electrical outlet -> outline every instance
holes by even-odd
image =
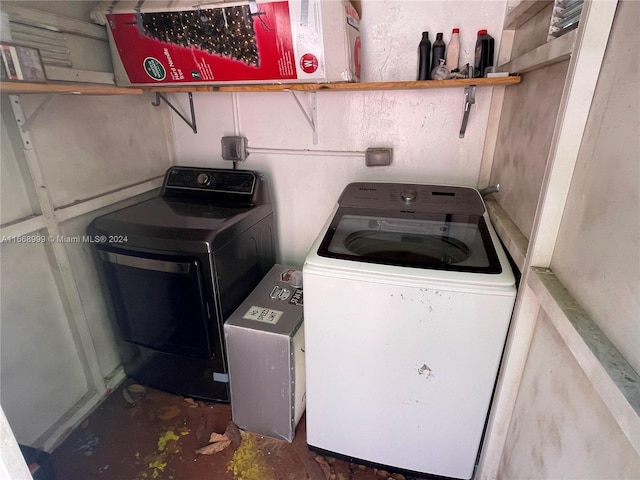
[[[245,137],[237,136],[226,136],[221,138],[222,159],[236,162],[239,161],[244,161],[248,157],[247,146],[248,142]]]
[[[368,148],[365,152],[365,160],[366,166],[387,166],[391,164],[392,158],[392,148]]]

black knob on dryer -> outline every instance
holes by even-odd
[[[209,185],[211,181],[209,174],[205,173],[200,173],[197,177],[197,183],[200,185]]]

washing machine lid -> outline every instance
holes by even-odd
[[[370,263],[451,271],[495,274],[503,272],[483,215],[448,214],[407,211],[392,212],[359,208],[339,207],[323,239],[317,252],[319,256]]]

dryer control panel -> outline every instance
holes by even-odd
[[[183,189],[195,189],[205,191],[236,193],[251,195],[255,186],[256,176],[252,171],[242,171],[218,169],[202,169],[182,167],[176,167],[169,170],[165,178],[165,189],[170,189],[174,188]]]
[[[201,198],[206,201],[214,201],[218,203],[245,205],[251,205],[270,204],[270,197],[264,177],[259,173],[254,171],[175,166],[171,168],[166,172],[161,196]]]
[[[476,189],[469,187],[437,185],[391,183],[359,182],[349,184],[343,192],[338,202],[341,207],[368,208],[393,211],[409,210],[419,212],[453,214],[482,215],[485,213],[485,206],[481,196]]]

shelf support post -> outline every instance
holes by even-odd
[[[172,103],[163,95],[159,92],[156,92],[156,100],[151,104],[154,106],[159,106],[162,100],[191,128],[194,134],[197,134],[196,120],[193,101],[193,96],[191,92],[188,92],[188,96],[189,100],[191,120],[190,120],[174,107]]]
[[[459,138],[464,138],[471,108],[472,105],[475,104],[475,99],[476,87],[475,85],[471,85],[464,88],[465,96],[465,103],[461,128],[459,134]]]
[[[305,118],[307,122],[310,126],[312,130],[313,134],[313,144],[316,145],[318,144],[317,117],[317,103],[316,92],[310,92],[311,98],[310,114],[306,111],[304,107],[293,90],[289,90]]]

